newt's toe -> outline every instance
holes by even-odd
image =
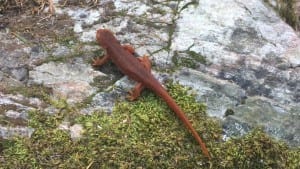
[[[137,100],[137,99],[139,96],[140,95],[133,90],[130,90],[128,93],[127,97],[126,98],[130,101],[132,101]]]
[[[97,58],[93,58],[92,60],[92,64],[90,65],[95,66],[100,66],[101,62],[101,60],[98,56]]]
[[[127,100],[132,101],[136,100],[136,98],[135,98],[130,94],[129,93],[126,97]]]

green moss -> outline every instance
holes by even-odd
[[[234,115],[235,113],[233,109],[229,108],[225,111],[224,116],[224,117],[231,116],[229,115]]]
[[[194,68],[193,69],[197,67],[197,64],[193,59],[189,58],[180,58],[177,63],[177,64],[175,65],[180,66],[178,65],[190,68]]]
[[[279,8],[278,6],[279,13],[282,18],[284,18],[287,23],[294,28],[298,28],[297,27],[299,23],[298,18],[296,14],[295,5],[295,0],[285,0],[283,3],[282,1]]]
[[[206,64],[207,64],[206,58],[203,56],[193,51],[187,51],[187,54],[195,61],[199,63]]]
[[[273,168],[289,168],[287,162],[288,148],[285,144],[277,142],[272,139],[268,136],[260,129],[255,129],[250,133],[241,138],[237,138],[231,139],[213,150],[218,156],[212,160],[216,162],[212,163],[217,167],[214,168],[241,168],[245,169],[258,168],[262,169]]]
[[[26,147],[26,141],[29,139],[25,139],[17,138],[11,141],[1,141],[3,145],[4,150],[2,151],[3,155],[1,153],[2,158],[4,158],[2,162],[0,157],[0,161],[1,163],[0,166],[2,168],[37,168],[36,166],[38,165],[33,153]],[[7,158],[12,158],[17,160],[7,160]]]
[[[206,58],[203,56],[193,51],[188,50],[183,52],[188,54],[187,57],[183,57],[179,56],[179,52],[175,52],[174,56],[172,58],[172,62],[177,66],[182,66],[191,68],[195,68],[197,67],[199,63],[206,64],[207,64]]]
[[[287,165],[288,167],[286,168],[294,169],[298,169],[300,165],[299,163],[300,159],[299,161],[300,157],[300,148],[298,147],[299,148],[294,148],[288,151],[287,160]]]
[[[205,105],[197,103],[190,90],[175,84],[168,84],[167,89],[182,108],[207,145],[212,157],[210,162],[203,156],[198,144],[180,121],[162,100],[149,91],[145,91],[139,100],[134,102],[123,102],[117,103],[112,115],[102,112],[96,112],[90,115],[77,115],[75,110],[62,101],[52,103],[61,109],[60,113],[50,115],[46,113],[35,111],[30,113],[29,119],[29,126],[36,129],[31,138],[16,138],[12,140],[0,140],[0,160],[1,168],[217,168],[295,168],[299,167],[300,149],[290,149],[284,144],[273,140],[258,128],[241,138],[233,138],[226,142],[221,141],[222,130],[217,120],[207,117]],[[80,124],[85,128],[82,138],[72,142],[69,134],[57,127],[67,119],[72,123]]]
[[[274,7],[278,12],[281,17],[282,18],[292,27],[295,29],[298,29],[299,27],[299,17],[297,16],[296,9],[296,1],[294,0],[281,0],[276,2],[278,6]],[[264,0],[265,2],[270,3],[268,0]]]

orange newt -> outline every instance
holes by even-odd
[[[162,98],[184,124],[192,134],[199,144],[204,155],[210,159],[210,156],[205,144],[194,128],[184,113],[181,109],[160,83],[151,73],[151,65],[150,61],[147,56],[137,58],[133,55],[134,51],[133,47],[126,45],[121,46],[117,39],[116,39],[111,31],[106,29],[99,29],[96,35],[96,39],[100,46],[104,48],[106,52],[105,56],[101,58],[95,59],[92,65],[95,66],[100,66],[107,62],[110,59],[120,69],[122,73],[126,75],[131,79],[137,81],[137,85],[130,91],[128,96],[129,100],[135,100],[140,94],[143,88],[147,88],[153,91],[157,95]]]

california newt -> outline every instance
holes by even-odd
[[[178,117],[184,124],[192,134],[199,144],[204,155],[210,159],[210,156],[205,144],[200,137],[197,132],[192,126],[192,125],[184,113],[160,83],[151,73],[151,65],[150,61],[147,56],[137,58],[133,55],[134,51],[133,47],[126,45],[121,46],[117,39],[116,39],[111,31],[106,29],[99,29],[96,34],[96,38],[99,45],[105,49],[106,55],[100,59],[95,59],[92,65],[95,66],[100,66],[105,63],[110,59],[122,72],[130,78],[138,82],[136,86],[129,93],[129,100],[135,100],[139,95],[143,88],[147,88],[151,90],[165,101],[169,107],[173,110]]]

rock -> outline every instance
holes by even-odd
[[[70,127],[70,123],[66,121],[62,122],[58,127],[59,129],[69,132],[71,137],[73,140],[77,140],[77,139],[81,138],[84,131],[83,126],[80,124],[75,124],[71,126]]]
[[[75,124],[71,126],[70,129],[71,138],[74,140],[81,138],[82,135],[84,130],[82,125],[78,124]]]
[[[0,92],[0,138],[11,138],[15,136],[19,136],[30,137],[30,136],[34,130],[33,129],[28,127],[27,124],[27,120],[28,112],[34,110],[39,109],[43,109],[44,105],[36,98],[28,98],[21,95],[4,94]]]
[[[77,63],[73,64],[63,63],[58,63],[50,62],[37,67],[33,70],[29,72],[30,83],[37,84],[42,84],[48,87],[53,88],[53,92],[55,96],[66,99],[68,103],[75,103],[81,101],[95,92],[96,88],[93,87],[89,84],[92,83],[94,78],[98,76],[103,76],[103,74],[98,71],[93,70],[90,65],[83,64]]]
[[[26,66],[29,62],[29,48],[24,45],[19,41],[8,34],[3,34],[5,33],[0,32],[0,40],[1,38],[0,47],[0,71],[7,74],[13,76],[11,77],[21,82],[26,82],[28,78],[28,70]]]
[[[0,125],[0,137],[6,139],[12,138],[16,136],[26,137],[30,137],[34,131],[34,129],[26,127],[15,127],[7,126],[7,127]]]
[[[256,96],[258,97],[249,97],[244,104],[239,105],[233,109],[235,113],[234,117],[237,117],[251,126],[259,126],[264,128],[266,132],[274,137],[278,138],[287,142],[292,146],[299,146],[300,138],[300,132],[299,134],[300,128],[299,119],[300,115],[299,110],[299,106],[285,106],[273,100],[268,99],[264,97]],[[297,110],[299,113],[293,113],[293,110]]]
[[[41,45],[35,45],[31,47],[30,52],[30,58],[29,63],[30,61],[29,66],[32,67],[33,67],[42,63],[48,56],[48,54]]]
[[[17,87],[24,86],[24,84],[16,79],[15,79],[8,74],[5,73],[0,71],[0,92],[3,91],[4,91],[11,87]]]
[[[81,35],[81,37],[79,39],[84,42],[91,42],[95,41],[96,37],[96,29],[98,28],[89,29],[91,30],[83,29],[83,27],[92,26],[93,26],[93,24],[101,19],[99,10],[92,10],[78,9],[76,10],[68,10],[67,12],[70,17],[75,21],[74,32],[76,33],[80,33]]]
[[[21,116],[23,115],[19,112],[11,110],[9,110],[5,112],[5,116],[7,116],[7,117],[15,119],[20,118],[25,118]]]
[[[59,57],[57,58],[62,57],[63,57],[71,54],[71,50],[65,46],[60,46],[62,45],[58,46],[59,47],[55,48],[52,54],[54,57]]]
[[[222,127],[224,130],[224,132],[223,139],[226,140],[233,137],[237,137],[242,136],[248,133],[253,127],[246,122],[243,122],[242,119],[240,119],[234,116],[228,116],[222,123]]]
[[[21,68],[16,68],[11,71],[12,74],[15,79],[19,81],[26,81],[28,78],[28,69],[25,67],[19,67]]]
[[[205,56],[209,63],[213,63],[206,67],[205,71],[217,77],[224,79],[233,81],[247,91],[248,95],[261,95],[281,101],[282,103],[293,102],[298,89],[292,89],[288,87],[287,82],[295,82],[300,79],[299,73],[299,69],[294,68],[285,70],[280,69],[279,65],[286,64],[296,68],[299,58],[295,52],[300,45],[300,40],[292,29],[280,20],[276,13],[259,1],[253,0],[249,4],[242,1],[238,2],[212,1],[201,1],[197,8],[188,8],[182,12],[182,16],[178,21],[179,29],[172,45],[172,50],[185,50],[192,46],[190,50]],[[289,78],[291,74],[297,75],[293,80]],[[280,89],[281,95],[277,94]],[[283,79],[285,83],[275,83],[282,82]],[[228,6],[229,2],[230,8]]]
[[[81,113],[85,114],[89,114],[92,112],[100,111],[104,111],[108,113],[111,113],[115,104],[115,101],[118,100],[124,100],[126,96],[126,90],[123,90],[117,87],[112,90],[108,92],[106,91],[97,93],[92,99],[91,103],[85,108],[81,110]],[[124,79],[119,80],[119,82],[122,81],[126,78],[122,78]]]
[[[219,97],[226,96],[225,99],[207,99],[208,111],[210,115],[220,115],[228,108],[233,109],[235,114],[232,116],[244,123],[255,126],[264,126],[267,132],[276,137],[283,139],[293,145],[300,145],[298,127],[292,122],[290,129],[284,131],[287,121],[292,121],[296,118],[290,114],[294,112],[299,119],[300,111],[297,107],[300,101],[299,96],[300,81],[299,56],[300,39],[291,27],[282,21],[274,11],[261,1],[256,0],[244,1],[213,1],[205,0],[200,2],[195,8],[191,6],[182,11],[181,16],[177,21],[178,27],[172,46],[172,50],[179,51],[191,50],[200,55],[204,56],[209,64],[200,70],[208,74],[204,76],[216,77],[237,85],[233,90],[226,89],[226,83],[217,82],[218,86],[225,89],[224,91],[211,86],[203,86],[203,80],[198,77],[199,81],[193,83],[200,88],[203,88],[201,94],[203,95],[205,88],[214,92],[207,94],[211,97],[218,95]],[[251,114],[255,112],[267,119],[268,123],[260,120],[257,114]],[[237,94],[229,95],[232,91],[239,91],[244,91],[242,95]],[[246,104],[239,103],[239,95],[241,100],[245,95]],[[217,106],[212,106],[212,104],[220,102],[223,101]],[[198,78],[192,78],[188,80],[197,79]],[[261,98],[254,102],[252,102],[258,98]],[[293,131],[291,128],[297,128]],[[284,120],[277,119],[279,117]],[[181,74],[179,77],[183,78]]]
[[[172,77],[174,81],[178,82],[184,86],[191,87],[194,92],[196,92],[197,98],[198,101],[206,103],[208,107],[207,111],[208,115],[213,116],[220,118],[224,116],[225,111],[229,108],[233,108],[237,105],[241,104],[241,102],[246,96],[246,92],[241,88],[237,85],[228,82],[228,81],[215,78],[208,75],[192,69],[188,69],[184,68],[173,73]]]

